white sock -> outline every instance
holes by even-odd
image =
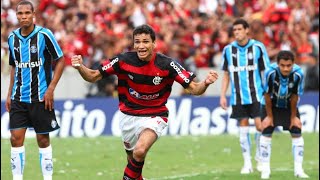
[[[303,137],[298,137],[300,138],[292,138],[292,150],[294,161],[294,168],[295,172],[297,169],[298,171],[302,170],[303,157],[304,151],[304,141]]]
[[[22,180],[23,176],[24,167],[25,163],[25,147],[23,146],[19,147],[11,147],[11,166],[13,178],[15,180]]]
[[[42,172],[44,179],[45,180],[50,180],[52,179],[53,169],[52,152],[52,148],[50,144],[48,147],[44,148],[39,148],[39,154],[40,164]]]
[[[255,158],[257,161],[260,161],[260,140],[261,132],[257,131],[255,134],[256,151]]]
[[[270,166],[271,150],[271,145],[272,141],[271,137],[267,137],[262,135],[260,138],[260,161],[262,164],[263,168],[270,171]]]
[[[249,132],[249,127],[247,126],[243,127],[240,127],[239,129],[240,135],[240,145],[242,150],[242,154],[244,159],[244,166],[250,167],[252,166],[251,159],[251,146]]]

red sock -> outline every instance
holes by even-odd
[[[142,180],[142,169],[144,164],[144,160],[143,162],[138,162],[134,159],[133,158],[129,160],[127,165],[124,171],[124,173],[123,180]]]

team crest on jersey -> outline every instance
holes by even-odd
[[[295,85],[293,83],[289,83],[288,87],[291,88]]]
[[[54,128],[58,125],[57,124],[56,120],[52,120],[51,123],[52,128]]]
[[[161,82],[163,78],[159,77],[160,76],[155,76],[153,80],[153,82],[155,85],[159,85]]]
[[[37,48],[33,43],[30,48],[30,52],[33,53],[37,53]]]
[[[248,58],[249,60],[253,60],[253,55],[250,51],[250,53],[248,53]]]

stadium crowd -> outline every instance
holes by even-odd
[[[198,68],[215,67],[220,67],[222,48],[233,40],[231,26],[236,17],[243,17],[250,23],[251,37],[264,43],[267,48],[268,54],[271,60],[275,60],[275,55],[281,50],[292,50],[296,55],[296,63],[305,67],[306,73],[306,90],[319,90],[319,0],[191,0],[185,1],[179,0],[58,0],[33,0],[36,6],[36,23],[52,30],[64,52],[67,65],[71,65],[71,56],[80,53],[84,58],[86,67],[97,67],[103,59],[110,58],[119,53],[131,49],[132,43],[132,30],[139,25],[147,23],[153,27],[157,35],[156,50],[173,57],[190,70],[196,73]],[[1,74],[8,74],[8,56],[7,39],[8,35],[17,25],[17,20],[15,14],[15,8],[18,0],[1,0]],[[113,76],[98,85],[100,95],[114,95],[117,81]]]

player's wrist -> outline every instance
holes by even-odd
[[[203,82],[205,87],[207,87],[212,83],[207,83],[207,80],[204,80]]]

